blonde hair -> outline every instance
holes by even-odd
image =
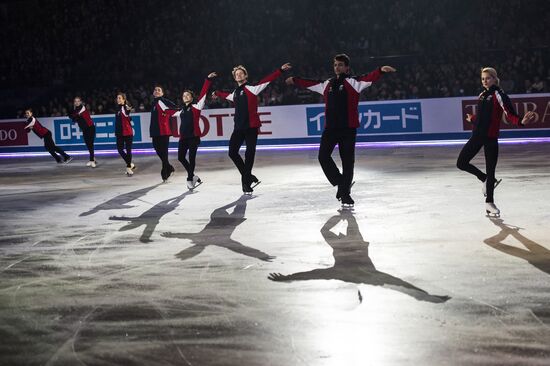
[[[248,73],[246,69],[243,65],[238,65],[233,68],[232,73],[233,77],[235,77],[235,74],[237,70],[242,70],[244,72],[245,76],[248,76]]]
[[[493,77],[496,81],[496,85],[499,86],[500,84],[500,80],[498,77],[497,71],[494,68],[490,67],[485,67],[481,69],[481,73],[487,73]]]

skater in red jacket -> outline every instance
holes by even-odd
[[[96,167],[97,161],[95,160],[94,149],[94,142],[96,133],[96,129],[93,121],[91,117],[89,112],[86,107],[83,103],[81,97],[78,96],[73,99],[73,108],[69,115],[69,117],[73,122],[77,123],[82,131],[84,140],[86,145],[89,152],[89,162],[85,165],[94,168]]]
[[[33,111],[30,108],[25,111],[25,115],[28,124],[25,127],[25,129],[28,133],[32,131],[41,139],[44,141],[44,145],[46,149],[57,162],[58,163],[68,163],[73,159],[67,154],[59,147],[54,143],[51,132],[40,123],[33,115]]]
[[[116,97],[117,109],[115,116],[115,132],[117,149],[120,155],[126,163],[126,170],[125,172],[127,176],[132,176],[134,173],[135,166],[132,160],[133,129],[131,123],[130,112],[133,110],[127,101],[126,93],[119,92]]]
[[[296,77],[291,77],[286,80],[287,84],[305,88],[323,95],[325,104],[325,124],[321,139],[318,158],[324,173],[331,184],[338,187],[336,197],[342,204],[343,208],[351,208],[355,204],[350,194],[354,171],[356,131],[359,126],[358,105],[360,93],[379,79],[383,74],[396,71],[392,66],[383,66],[374,70],[368,74],[357,76],[350,76],[350,58],[344,54],[337,54],[333,60],[333,65],[335,77],[325,81],[307,79]],[[342,174],[339,170],[331,156],[336,145],[338,145],[342,164]]]
[[[255,85],[248,84],[248,73],[245,67],[241,65],[234,67],[232,73],[234,79],[238,86],[234,91],[216,91],[211,94],[213,98],[221,97],[230,101],[235,105],[234,124],[234,129],[229,142],[229,156],[237,167],[241,175],[242,190],[246,194],[252,194],[254,187],[261,182],[252,173],[256,149],[258,134],[261,124],[257,109],[258,109],[258,96],[270,83],[281,75],[283,71],[291,69],[290,63],[285,63],[281,67],[262,79]],[[240,148],[246,141],[245,159],[243,160],[239,153]]]
[[[515,125],[523,126],[531,122],[535,117],[535,113],[530,111],[523,116],[517,114],[509,98],[499,86],[499,80],[496,69],[489,67],[481,69],[481,81],[483,90],[479,97],[476,115],[467,114],[466,120],[474,125],[472,135],[461,151],[457,160],[457,167],[462,170],[474,175],[482,182],[482,191],[486,199],[486,213],[491,216],[500,216],[500,211],[494,203],[494,190],[501,180],[497,181],[495,177],[495,173],[498,157],[498,138],[503,115],[510,122]],[[482,172],[470,162],[477,154],[483,146],[484,150],[486,165],[486,173]]]

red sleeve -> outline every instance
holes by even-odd
[[[517,114],[509,97],[501,90],[495,90],[495,94],[500,105],[503,110],[506,119],[510,122],[515,125],[521,125],[522,117]]]
[[[373,82],[379,80],[383,73],[381,69],[382,68],[378,68],[373,71],[365,75],[362,75],[356,78],[356,79],[360,81]]]

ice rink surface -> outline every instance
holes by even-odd
[[[533,144],[501,145],[496,177],[504,180],[495,192],[495,202],[503,212],[500,220],[485,217],[481,183],[455,166],[461,146],[361,148],[357,149],[353,213],[338,211],[339,205],[318,164],[316,150],[258,151],[254,172],[262,182],[252,197],[242,197],[239,174],[224,152],[204,152],[198,154],[197,173],[205,183],[192,193],[185,188],[185,175],[173,152],[170,157],[177,171],[168,183],[160,184],[160,163],[155,155],[135,155],[136,171],[134,177],[125,177],[123,161],[117,156],[99,156],[97,169],[84,167],[86,159],[78,156],[71,164],[59,166],[49,157],[0,159],[0,364],[5,365],[409,365],[550,365],[550,144]],[[483,152],[473,162],[484,165]]]

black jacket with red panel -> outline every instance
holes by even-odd
[[[180,116],[181,121],[179,130],[180,138],[181,139],[196,137],[200,137],[201,133],[199,123],[202,110],[204,108],[207,94],[212,82],[208,77],[204,82],[203,86],[199,95],[197,103],[184,106],[182,109],[174,114],[175,117]]]
[[[40,123],[35,117],[31,117],[27,119],[27,121],[28,125],[24,127],[28,134],[32,130],[38,137],[42,139],[49,134],[51,134],[51,132],[46,128],[42,125]]]
[[[115,115],[115,135],[124,137],[129,136],[133,136],[133,129],[132,129],[130,113],[131,109],[126,105],[118,105],[118,109]]]
[[[237,87],[233,92],[221,91],[215,91],[215,94],[220,97],[224,98],[234,103],[235,107],[235,116],[234,114],[235,130],[241,130],[251,128],[258,128],[262,125],[258,113],[258,95],[274,80],[282,74],[282,69],[278,69],[271,74],[265,77],[256,85],[251,85],[245,83]]]
[[[509,97],[504,93],[500,87],[493,85],[489,89],[485,89],[479,96],[477,109],[477,113],[472,116],[473,130],[474,135],[492,138],[498,138],[503,114],[508,121],[515,125],[520,125],[523,117],[517,114]]]
[[[347,74],[341,74],[326,81],[312,80],[297,77],[293,77],[294,84],[301,88],[305,88],[323,95],[325,106],[325,128],[359,128],[358,106],[360,94],[363,90],[371,85],[380,78],[383,72],[379,68],[366,75],[356,76],[351,76]]]
[[[154,98],[152,112],[151,110],[150,129],[150,137],[171,136],[172,134],[170,126],[170,117],[174,115],[178,111],[175,109],[176,105],[173,102],[163,97],[157,97],[159,98]]]
[[[79,123],[78,124],[81,129],[86,129],[86,128],[94,126],[94,125],[93,121],[89,112],[86,108],[84,104],[83,104],[78,107],[74,107],[72,111],[69,115],[69,119],[70,117],[73,122]]]

